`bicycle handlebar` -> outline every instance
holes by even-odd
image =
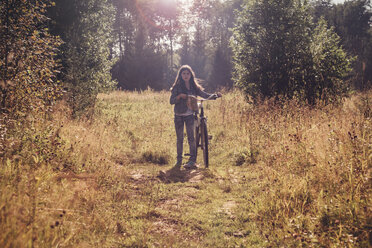
[[[211,95],[207,98],[203,98],[201,99],[196,96],[192,95],[188,95],[188,97],[190,97],[194,98],[199,101],[215,100],[220,97],[221,97],[223,96],[218,96],[216,93]]]

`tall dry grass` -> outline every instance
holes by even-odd
[[[219,134],[223,134],[221,141],[232,147],[227,154],[222,152],[227,146],[220,147],[219,161],[228,161],[229,156],[233,157],[232,164],[249,167],[248,173],[242,176],[258,174],[260,186],[254,196],[254,204],[249,204],[255,220],[267,241],[276,246],[288,245],[293,246],[303,245],[333,247],[365,247],[371,244],[371,209],[370,205],[372,152],[371,92],[346,99],[341,105],[316,106],[316,107],[303,106],[294,101],[278,103],[267,101],[256,107],[245,105],[241,100],[237,100],[236,94],[228,95],[212,115],[218,117],[210,121],[220,127]]]
[[[99,95],[94,116],[89,120],[73,120],[69,118],[69,111],[63,103],[55,108],[52,119],[45,121],[34,121],[34,125],[26,130],[28,134],[9,138],[0,169],[0,247],[93,247],[299,247],[368,247],[371,243],[371,180],[372,140],[371,109],[372,93],[356,94],[338,105],[308,107],[294,102],[263,102],[258,106],[249,105],[239,91],[225,92],[221,99],[207,103],[205,107],[208,118],[208,130],[213,137],[210,148],[210,168],[188,172],[173,168],[176,152],[172,108],[169,104],[169,92],[154,92],[150,90],[141,92],[114,92],[108,95]],[[197,158],[202,165],[201,155]]]

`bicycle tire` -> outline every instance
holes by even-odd
[[[202,131],[201,136],[201,140],[202,144],[201,144],[203,152],[203,158],[205,167],[207,167],[209,166],[209,162],[208,145],[209,142],[208,137],[208,133],[206,119],[202,119],[201,122],[201,127]]]
[[[194,128],[195,136],[195,151],[196,149],[195,153],[197,159],[198,148],[200,147],[200,127],[196,125],[195,126],[195,130]]]

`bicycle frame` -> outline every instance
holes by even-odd
[[[198,108],[200,111],[200,115],[197,110],[196,113],[197,114],[199,114],[199,118],[204,118],[202,117],[207,118],[204,116],[204,112],[203,103],[205,101],[216,100],[219,96],[215,95],[217,94],[212,94],[211,96],[205,99],[203,98],[198,98],[193,95],[188,95],[188,97],[194,98],[198,103]]]
[[[196,146],[196,150],[200,147],[203,151],[203,158],[205,166],[208,167],[209,165],[208,145],[209,141],[209,140],[213,137],[208,135],[207,126],[207,118],[204,114],[204,112],[203,101],[214,100],[218,98],[218,96],[214,94],[209,97],[210,98],[204,99],[198,99],[197,97],[193,96],[188,96],[193,98],[197,101],[198,109],[195,113],[194,131]],[[200,109],[200,114],[199,112]]]

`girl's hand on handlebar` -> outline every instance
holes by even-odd
[[[211,99],[215,100],[216,99],[223,96],[222,95],[220,92],[218,92],[213,94],[212,93]]]

